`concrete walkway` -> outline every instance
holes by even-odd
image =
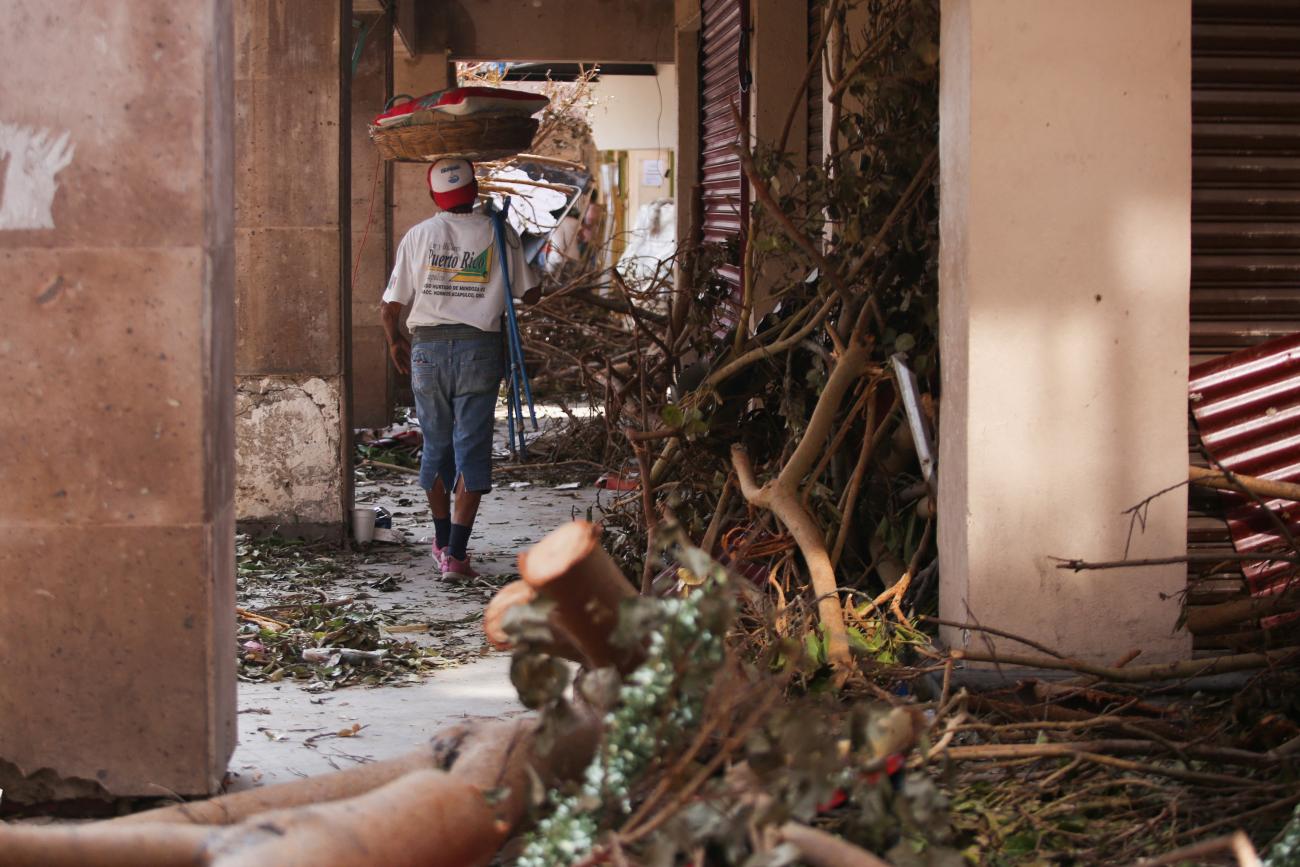
[[[318,774],[357,763],[389,758],[419,747],[438,729],[469,718],[503,718],[523,713],[509,679],[509,656],[489,650],[482,636],[480,614],[494,587],[515,573],[518,553],[564,522],[585,516],[600,492],[589,484],[577,489],[556,489],[552,481],[519,484],[533,475],[499,476],[496,489],[484,497],[471,546],[474,566],[490,580],[459,585],[444,583],[433,566],[428,543],[433,531],[425,497],[413,476],[385,473],[371,481],[357,473],[356,502],[384,505],[409,540],[407,546],[374,545],[375,557],[356,556],[351,578],[339,582],[332,595],[347,595],[390,575],[396,590],[370,593],[367,601],[382,609],[399,610],[401,622],[430,624],[427,634],[403,633],[401,638],[435,643],[452,657],[470,660],[401,686],[312,689],[291,681],[239,684],[239,744],[229,765],[228,789],[237,790]],[[338,735],[360,725],[356,734]]]

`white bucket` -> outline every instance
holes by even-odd
[[[354,540],[359,543],[370,543],[374,538],[377,513],[373,507],[368,506],[354,508],[352,512],[352,527]]]

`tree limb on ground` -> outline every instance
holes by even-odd
[[[956,660],[996,663],[1005,665],[1075,671],[1096,676],[1106,681],[1136,683],[1164,680],[1174,680],[1270,667],[1292,660],[1300,653],[1300,648],[1286,648],[1266,652],[1230,655],[1206,659],[1119,668],[1095,665],[1078,660],[999,653],[993,654],[968,649],[952,651],[951,657]]]
[[[827,442],[844,395],[867,370],[870,350],[863,344],[852,344],[836,361],[803,435],[790,458],[775,478],[759,487],[747,452],[741,444],[732,445],[731,458],[741,492],[749,503],[771,510],[789,530],[804,557],[817,601],[819,618],[826,635],[828,660],[842,673],[851,665],[851,656],[835,574],[822,531],[803,505],[800,486]]]

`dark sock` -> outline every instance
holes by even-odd
[[[451,531],[452,523],[450,517],[440,518],[435,516],[433,520],[435,532],[435,539],[437,546],[441,549],[447,547]]]
[[[448,553],[457,560],[465,560],[467,553],[467,546],[473,526],[451,523],[448,545]]]

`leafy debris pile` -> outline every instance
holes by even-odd
[[[277,682],[288,679],[320,691],[356,685],[407,685],[420,682],[424,675],[461,662],[445,649],[397,637],[414,631],[431,632],[431,624],[402,625],[395,621],[401,610],[390,606],[383,610],[367,601],[373,590],[391,589],[396,580],[393,575],[379,580],[352,570],[348,554],[327,545],[278,538],[254,539],[243,535],[237,538],[237,597],[239,677],[244,680]],[[348,596],[330,596],[344,579],[356,579],[358,588]]]
[[[517,645],[512,675],[522,700],[560,730],[578,701],[598,710],[605,723],[603,742],[583,779],[536,800],[539,823],[523,844],[519,865],[567,864],[704,865],[869,864],[875,867],[958,867],[964,865],[1128,864],[1147,857],[1169,865],[1259,849],[1273,856],[1270,865],[1289,864],[1291,839],[1300,839],[1300,821],[1286,822],[1300,800],[1300,740],[1297,651],[1280,651],[1246,674],[1221,658],[1166,665],[1089,666],[999,629],[995,635],[1045,654],[1020,680],[962,670],[963,655],[942,650],[885,611],[860,615],[852,676],[838,680],[817,641],[816,613],[801,600],[778,601],[690,545],[678,524],[668,520],[657,537],[682,580],[674,596],[632,598],[622,609],[617,642],[640,653],[643,662],[621,677],[614,668],[580,672],[570,691],[568,670],[548,655],[550,603],[522,607],[505,622]]]
[[[744,638],[757,620],[775,626],[775,613],[765,598],[747,589],[747,581],[720,568],[670,526],[680,567],[698,578],[679,598],[634,598],[622,608],[616,643],[644,654],[643,662],[622,679],[614,668],[581,672],[570,694],[566,672],[540,649],[550,643],[547,602],[513,611],[507,626],[519,645],[511,672],[522,700],[559,729],[573,713],[571,702],[584,702],[604,715],[603,743],[581,780],[538,801],[540,821],[525,842],[517,864],[705,864],[774,867],[801,861],[800,835],[837,836],[853,850],[884,852],[900,867],[957,867],[963,863],[945,796],[926,774],[908,774],[904,769],[927,725],[920,708],[825,690],[819,664],[803,652],[802,642],[784,638],[757,649]]]

